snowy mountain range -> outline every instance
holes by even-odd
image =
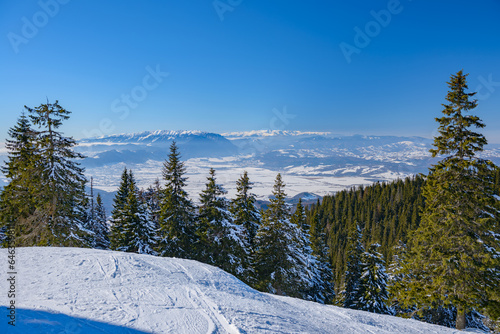
[[[103,196],[108,208],[119,183],[122,170],[126,167],[133,170],[140,187],[146,188],[162,177],[161,170],[169,151],[170,144],[175,140],[186,163],[188,181],[187,190],[195,201],[204,187],[209,168],[216,168],[218,182],[224,185],[230,198],[235,194],[235,183],[244,170],[248,171],[250,179],[255,183],[253,191],[261,201],[266,201],[271,194],[276,174],[281,173],[287,186],[285,191],[291,197],[307,193],[311,200],[352,186],[372,184],[377,181],[388,181],[419,173],[427,173],[428,167],[438,159],[432,159],[429,151],[433,140],[420,137],[337,135],[327,132],[314,132],[263,130],[219,134],[199,131],[170,131],[160,130],[129,134],[120,134],[80,140],[76,149],[88,157],[82,161],[88,178],[93,177],[95,187]],[[489,145],[481,156],[492,160],[500,166],[500,145]],[[5,157],[5,150],[0,148],[0,160]],[[7,181],[0,176],[0,187]]]
[[[218,333],[321,333],[429,333],[442,334],[459,332],[448,328],[396,317],[340,308],[297,299],[258,292],[222,270],[196,261],[91,249],[65,248],[16,248],[16,274],[0,281],[0,289],[5,292],[15,288],[15,296],[8,297],[7,293],[1,293],[0,304],[3,311],[0,333],[79,333],[83,334],[108,333],[173,333],[177,334]],[[7,311],[13,300],[15,307],[15,327],[8,324]],[[0,249],[1,256],[7,260],[8,249]]]
[[[89,157],[82,162],[87,169],[87,176],[93,176],[96,188],[108,191],[116,190],[122,170],[126,166],[134,171],[140,187],[146,187],[152,184],[156,178],[161,178],[161,170],[163,162],[167,158],[171,142],[175,140],[186,163],[188,182],[188,190],[195,199],[204,185],[210,166],[216,169],[219,182],[225,186],[231,196],[235,191],[235,182],[244,170],[248,170],[251,180],[255,182],[254,191],[261,199],[265,199],[271,194],[274,178],[278,172],[282,173],[290,197],[306,191],[321,196],[356,185],[367,185],[377,181],[387,181],[419,173],[426,173],[428,168],[436,159],[431,158],[429,151],[433,140],[419,137],[373,136],[354,135],[350,136],[341,136],[326,132],[310,132],[267,130],[239,132],[219,134],[197,131],[158,131],[116,135],[80,140],[78,150]],[[498,164],[500,163],[500,145],[489,145],[482,155]]]

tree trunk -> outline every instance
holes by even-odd
[[[461,330],[465,329],[466,323],[464,307],[457,307],[456,327],[456,329]]]

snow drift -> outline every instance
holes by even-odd
[[[16,248],[16,327],[8,325],[7,311],[9,282],[2,278],[0,288],[2,315],[0,319],[0,333],[226,333],[438,333],[454,333],[458,331],[416,321],[323,305],[292,298],[271,295],[259,292],[249,287],[231,275],[217,268],[194,261],[101,250],[69,248],[34,248]],[[0,253],[4,262],[2,277],[9,271],[7,267],[7,249],[1,249]]]

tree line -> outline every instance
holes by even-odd
[[[342,191],[306,208],[299,202],[293,210],[286,203],[285,185],[279,173],[276,178],[270,203],[265,211],[257,209],[255,195],[251,192],[253,184],[246,172],[238,179],[236,198],[229,200],[223,187],[217,183],[215,170],[211,169],[196,206],[186,192],[186,170],[177,146],[173,141],[162,171],[162,181],[145,190],[139,190],[132,171],[125,168],[113,205],[111,220],[107,221],[101,198],[86,194],[84,171],[76,161],[83,157],[71,149],[77,144],[56,130],[71,114],[56,102],[27,110],[10,130],[6,145],[9,152],[9,158],[2,170],[10,181],[0,194],[1,237],[4,246],[10,243],[20,246],[66,246],[89,247],[192,259],[217,266],[262,291],[379,313],[404,316],[461,329],[467,326],[483,328],[482,313],[495,320],[500,316],[500,190],[500,171],[492,162],[476,157],[486,144],[485,137],[472,129],[485,127],[479,117],[466,114],[478,104],[467,91],[466,75],[461,71],[451,77],[442,117],[435,119],[439,124],[439,135],[435,137],[432,155],[442,159],[424,175]]]

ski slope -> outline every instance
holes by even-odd
[[[416,321],[323,305],[292,298],[276,296],[259,292],[249,287],[231,275],[217,268],[189,260],[166,258],[110,251],[70,248],[34,248],[16,248],[16,327],[7,324],[8,283],[6,279],[8,255],[6,249],[0,250],[3,261],[0,288],[1,315],[0,320],[0,333],[184,333],[189,334],[206,333],[392,333],[459,333],[455,330]]]

